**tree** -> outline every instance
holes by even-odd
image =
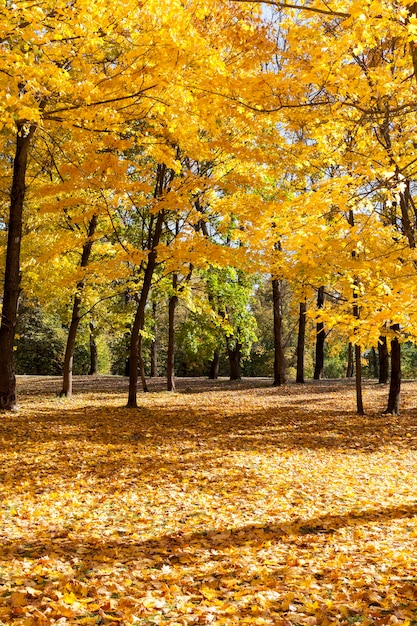
[[[325,334],[324,325],[323,321],[319,320],[316,325],[316,339],[315,360],[314,379],[317,380],[322,378],[324,369],[324,352]],[[322,309],[324,305],[324,286],[320,286],[317,292],[317,306],[318,310]]]
[[[12,410],[16,405],[16,382],[13,358],[13,353],[17,319],[17,313],[20,284],[20,253],[22,233],[22,223],[23,209],[26,187],[26,173],[28,154],[31,141],[36,129],[35,125],[20,119],[17,123],[15,156],[13,166],[13,176],[10,197],[10,208],[8,224],[8,233],[2,311],[0,330],[0,352],[3,356],[0,360],[0,409]]]
[[[304,383],[304,359],[305,341],[306,319],[306,315],[307,307],[305,299],[303,302],[300,302],[299,309],[298,337],[297,344],[297,356],[296,379],[296,383]]]
[[[53,375],[59,375],[62,370],[63,359],[65,344],[65,336],[58,316],[46,313],[36,301],[23,300],[20,305],[17,326],[17,332],[15,356],[16,370],[18,374]]]
[[[284,353],[283,336],[283,318],[282,309],[283,305],[282,286],[282,281],[277,278],[272,278],[273,304],[274,336],[274,386],[280,386],[286,382]]]
[[[80,320],[80,312],[82,300],[82,292],[84,288],[84,281],[82,280],[77,283],[77,290],[74,297],[71,321],[68,334],[64,358],[63,375],[63,384],[60,396],[72,397],[72,377],[73,361],[76,337],[77,332]],[[83,247],[82,252],[80,266],[82,268],[86,268],[89,262],[93,243],[93,238],[97,225],[98,216],[94,214],[89,222],[87,234],[87,239]]]
[[[87,6],[77,0],[70,6],[60,2],[55,5],[53,12],[48,5],[30,7],[7,4],[1,16],[2,32],[2,64],[0,75],[2,91],[8,96],[3,99],[1,110],[3,140],[6,145],[14,136],[15,148],[8,223],[8,245],[4,283],[2,323],[0,327],[0,348],[2,355],[0,370],[0,408],[13,409],[16,403],[16,386],[13,362],[13,347],[16,323],[20,276],[20,254],[28,159],[35,133],[42,134],[42,140],[48,144],[54,128],[70,130],[74,137],[84,145],[90,144],[94,132],[113,133],[118,136],[135,109],[137,118],[143,117],[142,95],[155,88],[154,78],[144,69],[143,58],[154,47],[153,35],[145,30],[146,24],[145,13],[132,3],[122,11],[111,8],[101,0],[95,0]],[[139,31],[143,53],[139,53],[134,40]]]

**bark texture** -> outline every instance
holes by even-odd
[[[280,386],[286,382],[283,336],[283,324],[282,301],[282,281],[279,279],[272,279],[273,305],[274,335],[274,379],[273,386]]]
[[[141,347],[141,332],[144,328],[145,322],[145,310],[152,283],[152,279],[157,262],[157,247],[160,242],[163,230],[165,215],[165,211],[161,210],[151,220],[149,227],[148,247],[149,252],[144,272],[143,283],[138,302],[138,305],[131,333],[129,360],[129,384],[127,408],[137,408],[137,394],[138,368],[140,363]],[[162,197],[165,188],[167,167],[161,163],[157,169],[154,197],[157,198]]]
[[[323,377],[324,373],[324,353],[325,335],[324,322],[318,322],[316,326],[316,339],[315,360],[314,379],[318,380]],[[317,308],[319,309],[323,308],[324,304],[324,286],[322,286],[318,289],[317,300]]]
[[[67,340],[64,358],[63,375],[63,382],[60,396],[71,397],[73,388],[73,359],[77,333],[81,317],[80,316],[82,301],[82,293],[84,289],[84,280],[78,282],[74,298],[72,314]],[[89,261],[93,244],[93,237],[95,233],[98,221],[98,216],[94,214],[90,221],[87,234],[87,240],[83,247],[80,267],[84,268],[88,266]]]
[[[299,311],[298,337],[297,342],[297,359],[296,378],[296,382],[301,384],[305,382],[304,375],[304,360],[305,344],[306,322],[306,301],[300,302]]]
[[[1,323],[0,328],[0,409],[7,410],[13,410],[16,405],[16,382],[13,351],[15,338],[20,287],[20,256],[22,232],[23,210],[26,188],[26,176],[28,152],[35,130],[35,126],[28,127],[23,122],[18,124],[13,169],[13,176],[10,197],[10,202],[4,282]]]
[[[150,377],[153,378],[157,376],[158,365],[157,352],[157,347],[156,334],[157,330],[156,315],[156,304],[157,303],[153,302],[152,307],[152,329],[154,337],[151,343],[150,354]]]
[[[168,344],[167,367],[167,391],[175,391],[175,315],[178,302],[178,297],[176,292],[178,281],[178,276],[174,272],[172,279],[173,294],[169,297],[168,312]]]
[[[94,375],[98,373],[98,353],[96,340],[97,334],[97,329],[94,322],[90,322],[89,326],[90,330],[89,342],[90,352],[90,364],[89,375]]]
[[[401,346],[397,337],[395,337],[390,341],[391,349],[391,367],[390,386],[386,414],[399,415],[401,380]],[[392,326],[392,331],[399,332],[399,325],[396,324]]]
[[[360,415],[364,415],[364,410],[362,390],[362,376],[361,353],[361,349],[359,345],[355,345],[355,381],[356,393],[357,413]]]
[[[379,384],[387,384],[389,380],[389,356],[388,351],[387,340],[385,336],[381,336],[379,340],[378,350],[379,370]]]

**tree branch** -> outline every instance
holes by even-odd
[[[233,0],[236,2],[259,3],[263,3],[267,4],[281,8],[287,8],[299,10],[308,11],[316,13],[338,17],[346,18],[351,17],[349,13],[342,12],[322,9],[317,8],[303,5],[292,4],[284,2],[280,2],[276,0]]]

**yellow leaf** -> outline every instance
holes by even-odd
[[[20,591],[16,591],[11,594],[10,601],[10,603],[12,607],[21,607],[26,605],[27,603],[27,597],[25,592]]]
[[[206,599],[211,600],[217,596],[217,591],[214,589],[206,586],[202,586],[204,587],[201,587],[200,592]]]
[[[67,604],[71,605],[77,602],[77,597],[72,591],[64,594],[62,600]]]

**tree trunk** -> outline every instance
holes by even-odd
[[[352,378],[353,376],[354,371],[353,346],[352,342],[349,342],[348,347],[348,359],[346,371],[346,377],[348,378]]]
[[[145,319],[145,309],[151,286],[154,270],[156,266],[157,256],[156,248],[161,238],[165,215],[165,211],[160,211],[157,216],[155,228],[152,239],[152,242],[145,270],[142,288],[135,318],[131,334],[129,361],[129,386],[127,408],[137,408],[137,388],[139,357],[139,336],[144,327]]]
[[[316,326],[316,343],[315,360],[314,379],[317,380],[323,377],[324,371],[324,349],[325,337],[324,322],[318,322]],[[317,308],[319,309],[323,308],[324,304],[324,286],[322,286],[318,289],[317,302]]]
[[[273,279],[272,282],[273,302],[274,338],[274,379],[273,386],[280,386],[286,382],[284,353],[283,340],[283,333],[282,324],[283,320],[282,309],[282,281],[279,279]]]
[[[361,350],[360,345],[355,345],[355,382],[356,390],[357,412],[360,415],[364,415],[364,410],[362,392],[362,373],[361,354]]]
[[[217,348],[214,352],[212,362],[211,360],[209,375],[209,379],[213,380],[217,380],[218,378],[219,370],[220,356],[220,352]]]
[[[305,383],[304,374],[304,359],[305,343],[306,321],[306,301],[300,302],[299,311],[298,339],[297,342],[297,360],[296,383]]]
[[[143,330],[145,322],[145,309],[150,288],[153,274],[156,264],[156,248],[156,242],[148,256],[148,260],[144,275],[144,279],[137,309],[131,335],[129,359],[129,386],[127,408],[137,408],[137,388],[139,360],[139,353],[141,346],[141,331]],[[162,232],[163,217],[161,212],[158,216],[158,221]]]
[[[152,324],[152,328],[154,337],[151,343],[150,354],[150,377],[153,378],[157,376],[157,351],[156,332],[157,328],[156,321],[156,302],[153,302],[152,307],[152,317],[153,315]]]
[[[138,340],[138,358],[139,370],[143,392],[145,393],[149,391],[147,384],[145,372],[145,367],[144,363],[142,350],[143,346],[143,338],[141,333],[139,333]]]
[[[370,368],[373,378],[378,378],[379,374],[378,361],[378,357],[374,346],[371,349],[369,364],[370,362]]]
[[[401,348],[400,343],[397,337],[395,337],[390,341],[391,349],[391,368],[390,387],[387,408],[385,412],[387,414],[398,415],[399,413],[400,392],[401,384]],[[392,331],[399,332],[399,324],[395,324],[392,327]]]
[[[90,368],[88,374],[91,375],[96,375],[98,372],[98,353],[96,341],[97,333],[97,328],[92,320],[89,325],[90,331],[89,341],[90,351]]]
[[[168,316],[168,344],[167,367],[167,391],[175,391],[175,315],[178,299],[176,292],[178,281],[178,275],[174,272],[172,279],[173,294],[169,297]]]
[[[387,384],[389,380],[389,357],[387,345],[387,340],[385,336],[381,336],[379,339],[378,351],[379,369],[379,384]]]
[[[27,131],[25,123],[21,122],[17,126],[16,142],[10,202],[4,284],[0,333],[0,409],[7,410],[13,410],[16,406],[16,381],[14,365],[14,342],[16,330],[18,303],[20,288],[20,256],[23,216],[23,208],[26,190],[26,176],[28,152],[36,127],[32,125]]]
[[[64,359],[63,374],[63,382],[60,396],[72,397],[73,358],[77,332],[80,321],[80,313],[82,301],[82,294],[84,287],[84,281],[80,280],[77,285],[74,299],[73,308],[70,326],[68,334]],[[97,225],[98,219],[98,215],[93,215],[90,221],[87,234],[87,240],[83,247],[80,267],[87,267],[89,260],[93,244],[92,236],[93,238]]]
[[[241,346],[236,339],[236,345],[232,348],[228,347],[228,353],[230,369],[230,380],[232,381],[241,379],[241,369],[240,365],[241,351]]]
[[[77,295],[74,298],[73,308],[71,321],[68,333],[64,359],[62,388],[59,396],[72,397],[73,367],[73,356],[75,347],[76,337],[80,319],[79,315],[81,304],[81,297]]]

